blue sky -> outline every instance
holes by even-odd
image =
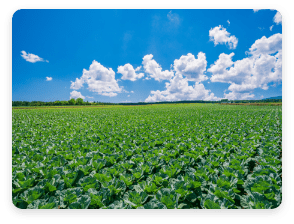
[[[144,102],[183,100],[218,100],[223,98],[234,99],[258,99],[282,95],[282,29],[280,12],[273,10],[171,10],[20,10],[13,15],[12,26],[12,100],[32,101],[37,100],[45,101],[66,100],[73,98],[82,97],[86,101],[115,102]]]

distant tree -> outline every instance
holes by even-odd
[[[70,103],[67,101],[61,101],[61,105],[68,105]]]
[[[221,102],[228,102],[228,99],[221,99]]]
[[[81,98],[77,98],[76,100],[76,104],[79,105],[83,105],[83,99]]]
[[[54,102],[55,103],[53,104],[58,106],[62,104],[61,101],[58,100]]]
[[[73,99],[71,99],[68,101],[69,105],[75,105],[76,104],[76,100],[72,98]]]

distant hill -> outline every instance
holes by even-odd
[[[270,99],[282,99],[282,96],[278,96],[274,97],[266,98],[263,100]]]

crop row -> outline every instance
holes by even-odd
[[[168,208],[192,208],[196,209],[227,208],[243,209],[256,208],[276,208],[282,201],[282,116],[281,107],[271,107],[267,106],[257,107],[206,105],[192,104],[188,105],[163,105],[133,108],[93,109],[68,109],[13,111],[12,144],[12,194],[14,206],[21,208],[131,208],[159,209]]]

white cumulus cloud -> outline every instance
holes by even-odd
[[[247,53],[257,56],[261,55],[262,54],[271,54],[275,53],[280,50],[282,50],[282,34],[278,33],[267,38],[264,36],[260,39],[256,40]]]
[[[137,75],[136,71],[139,71],[141,68],[141,66],[140,66],[135,69],[133,67],[131,64],[128,63],[123,66],[119,66],[118,68],[118,72],[116,73],[119,73],[123,75],[121,78],[123,80],[127,80],[136,81],[136,80],[141,78],[144,77],[144,73],[138,73]]]
[[[135,71],[139,71],[142,67],[143,66],[138,66],[135,70]]]
[[[176,74],[170,81],[165,83],[166,90],[162,91],[151,91],[151,95],[149,95],[145,102],[171,101],[190,100],[219,100],[219,98],[213,95],[215,94],[205,88],[203,84],[199,82],[195,82],[195,86],[189,86],[188,83],[188,79],[183,77],[181,74]]]
[[[255,95],[250,93],[243,93],[235,92],[231,92],[227,94],[225,92],[224,97],[225,99],[234,100],[247,100],[251,99],[255,97]]]
[[[51,81],[52,79],[52,77],[46,77],[46,81]]]
[[[28,53],[25,52],[27,51],[21,51],[22,54],[20,55],[27,61],[33,63],[40,61],[41,62],[49,62],[48,60],[44,60],[44,59],[34,54]]]
[[[274,26],[273,24],[272,27],[271,25],[269,29],[270,29],[271,32]]]
[[[223,53],[219,55],[219,59],[212,65],[211,66],[207,71],[212,73],[214,75],[211,77],[211,81],[214,82],[219,82],[226,78],[222,75],[226,72],[226,68],[231,67],[233,64],[232,58],[235,54],[234,53],[228,54]]]
[[[72,89],[76,89],[77,90],[81,88],[81,86],[82,88],[85,80],[81,77],[79,80],[79,78],[75,78],[77,79],[73,82],[74,81],[71,81],[71,85],[70,88]]]
[[[246,99],[253,98],[254,94],[249,93],[258,87],[266,91],[269,88],[268,83],[275,82],[282,82],[282,34],[277,33],[267,38],[265,36],[257,40],[252,45],[247,53],[248,57],[235,61],[235,62],[231,60],[235,53],[227,54],[223,53],[219,55],[219,59],[213,63],[207,71],[212,73],[210,80],[213,82],[217,82],[230,83],[228,90],[232,92],[224,95],[227,99]]]
[[[228,32],[226,30],[223,26],[220,25],[216,27],[210,29],[209,33],[210,41],[213,41],[215,46],[219,44],[226,44],[228,45],[230,49],[236,49],[238,43],[238,39],[233,35],[232,35]]]
[[[280,12],[277,12],[275,15],[273,20],[277,25],[282,23],[282,16]]]
[[[150,55],[145,55],[143,58],[143,62],[142,62],[145,72],[149,74],[151,78],[153,78],[158,81],[171,79],[174,75],[175,74],[171,71],[167,71],[169,70],[162,71],[162,67],[153,59],[152,60],[153,56],[152,54],[148,54]],[[148,80],[148,76],[144,79]]]
[[[91,65],[90,64],[89,70],[83,69],[83,74],[80,78],[76,78],[75,82],[71,81],[71,87],[69,88],[77,90],[81,88],[85,83],[87,84],[90,91],[98,93],[100,95],[108,96],[112,97],[115,96],[123,90],[118,84],[116,79],[115,78],[115,72],[110,68],[108,69],[102,65],[98,62],[94,60]]]
[[[195,81],[199,82],[204,81],[208,79],[206,75],[203,74],[206,70],[207,63],[205,53],[201,52],[199,52],[196,59],[194,55],[190,53],[186,55],[181,56],[180,59],[178,59],[174,60],[174,64],[173,67],[176,73],[176,75],[180,74],[187,77],[189,81]]]
[[[70,99],[74,98],[75,99],[80,98],[85,99],[85,97],[79,92],[75,90],[71,92],[70,95]]]

